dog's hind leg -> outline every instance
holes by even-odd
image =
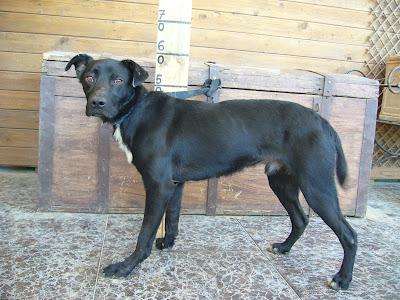
[[[156,248],[160,250],[173,247],[176,238],[178,234],[179,217],[180,215],[182,194],[184,183],[177,183],[175,191],[173,196],[170,200],[167,205],[165,221],[166,227],[166,234],[164,238],[160,238],[156,239]]]
[[[299,187],[294,177],[288,174],[283,170],[278,171],[278,172],[268,176],[269,184],[271,188],[282,204],[288,213],[291,221],[292,227],[291,232],[285,241],[281,243],[273,243],[268,251],[275,253],[285,253],[289,252],[293,245],[300,237],[304,231],[308,223],[308,218],[305,214],[299,202]]]
[[[300,187],[309,205],[334,232],[338,238],[344,250],[344,258],[340,270],[329,283],[329,286],[334,289],[347,289],[352,279],[352,274],[357,248],[357,237],[356,233],[345,219],[340,210],[334,178],[334,168],[333,163],[329,163],[327,159],[314,157],[305,169],[305,172],[300,177]]]

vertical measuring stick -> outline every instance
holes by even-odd
[[[155,84],[155,90],[167,92],[174,91],[182,91],[187,89],[188,81],[189,61],[190,39],[191,30],[192,0],[159,0],[159,6],[157,24],[157,42],[156,46],[157,50],[156,61]],[[164,216],[157,233],[157,238],[165,237],[165,218]]]

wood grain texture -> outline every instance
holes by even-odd
[[[376,4],[377,3],[373,0],[354,0],[350,1],[344,0],[299,0],[301,1],[286,0],[290,2],[295,2],[313,4],[324,6],[330,6],[340,8],[350,9],[368,12],[371,11],[368,9]]]
[[[38,129],[39,125],[39,115],[38,111],[14,110],[4,109],[0,109],[0,127],[6,128],[25,129]]]
[[[193,2],[193,8],[196,9],[219,12],[227,12],[241,14],[261,16],[271,16],[284,19],[294,19],[328,24],[332,24],[344,26],[366,28],[369,26],[369,22],[372,20],[367,9],[360,10],[356,10],[349,4],[343,4],[344,1],[341,1],[342,5],[324,5],[325,1],[317,3],[313,2],[308,3],[300,1],[276,1],[270,0],[266,1],[262,0],[240,0],[232,2],[227,1],[197,0]],[[157,0],[121,0],[121,2],[134,2],[152,4],[157,4]],[[369,5],[374,5],[374,2],[369,2]]]
[[[333,7],[294,2],[267,0],[258,0],[254,1],[250,0],[241,0],[232,2],[226,1],[197,0],[193,2],[193,8],[209,10],[211,6],[214,11],[218,11],[235,12],[244,14],[264,16],[271,16],[284,19],[292,19],[329,24],[362,28],[368,28],[369,24],[372,20],[372,16],[366,11],[355,11]]]
[[[8,52],[0,52],[0,71],[12,71],[35,72],[40,72],[41,69],[42,55],[40,54],[22,53]]]
[[[338,45],[334,44],[330,41],[318,41],[272,36],[266,36],[257,34],[193,28],[192,32],[191,47],[200,50],[204,48],[231,50],[241,51],[248,55],[253,52],[257,53],[286,55],[299,57],[319,58],[343,61],[346,62],[362,62],[367,58],[366,53],[367,45],[362,45],[344,44]],[[103,51],[114,51],[117,45],[112,45],[111,40],[104,40],[104,38],[115,40],[125,40],[125,43],[119,42],[118,44],[126,48],[129,43],[132,49],[132,43],[137,44],[139,41],[143,45],[136,49],[144,49],[141,51],[130,49],[131,53],[146,55],[151,54],[149,48],[154,47],[154,36],[150,36],[142,41],[136,38],[136,23],[122,24],[124,28],[120,30],[126,31],[124,36],[117,35],[113,32],[108,35],[101,35],[93,28],[93,32],[89,31],[83,36],[101,38],[105,43]],[[5,66],[0,65],[3,70],[10,70],[13,62],[20,62],[31,68],[26,71],[34,70],[35,67],[39,67],[37,59],[30,58],[29,55],[10,53],[6,52],[6,54],[0,54],[4,61]],[[76,45],[83,40],[70,42],[74,37],[61,37],[61,38],[45,36],[44,41],[48,43],[33,46],[33,49],[40,47],[45,51],[56,48],[58,50],[72,50],[70,43]],[[64,26],[60,26],[60,30],[53,30],[50,34],[65,35],[73,35],[70,31],[63,28],[68,27],[66,23]],[[30,52],[34,51],[28,46],[35,43],[30,42],[32,37],[24,41],[25,47],[18,46],[24,52]],[[95,23],[100,22],[105,29],[113,25],[103,20],[90,20]],[[26,28],[20,28],[21,31],[29,31],[35,33],[34,28],[29,30],[29,16],[27,22]],[[86,22],[86,19],[68,20],[64,22],[71,22],[75,23]],[[96,41],[89,39],[89,43],[82,50],[89,45],[96,44]],[[166,30],[173,25],[167,24]],[[43,18],[38,21],[47,22]],[[12,37],[12,35],[8,34],[4,37]],[[143,28],[143,30],[150,30],[150,28]],[[46,44],[52,48],[45,48]],[[122,53],[121,49],[116,52]],[[172,49],[170,52],[177,52]],[[103,45],[99,46],[103,49]],[[10,46],[4,48],[9,49]],[[6,64],[9,60],[10,64]]]
[[[335,128],[341,140],[345,156],[348,166],[348,170],[347,189],[338,188],[338,193],[340,205],[343,212],[348,215],[356,215],[357,192],[359,187],[359,169],[361,161],[361,154],[363,142],[363,131],[365,119],[365,113],[366,101],[362,99],[342,98],[335,98],[331,104],[331,114],[329,120],[330,124]]]
[[[388,180],[386,179],[398,180],[400,177],[400,170],[399,168],[391,167],[374,167],[372,169],[370,178],[374,180]]]
[[[354,28],[350,31],[345,31],[342,27],[335,24],[325,24],[320,20],[317,22],[311,22],[299,19],[295,17],[288,19],[277,18],[274,16],[261,16],[238,13],[199,9],[193,9],[193,28],[198,29],[206,29],[214,31],[221,31],[240,32],[292,38],[296,39],[325,41],[333,43],[358,44],[358,45],[367,43],[366,37],[370,34],[370,28]],[[38,14],[96,19],[115,20],[132,22],[137,23],[155,23],[157,15],[157,7],[153,5],[146,5],[146,4],[119,2],[117,6],[113,1],[94,1],[83,3],[77,0],[73,0],[58,2],[48,0],[32,1],[17,1],[5,0],[0,3],[0,10],[10,12],[14,12]],[[370,4],[363,8],[367,10],[374,5]],[[264,23],[264,27],[259,25]],[[90,10],[86,8],[90,6]]]
[[[85,103],[78,99],[70,97],[61,97],[55,96],[55,103],[54,145],[53,172],[53,205],[59,205],[63,204],[85,208],[86,211],[96,211],[97,207],[97,193],[98,171],[97,157],[98,155],[98,133],[99,121],[93,118],[89,118],[84,115]]]
[[[38,148],[31,148],[9,147],[0,147],[0,166],[21,166],[36,167],[38,159]]]
[[[39,181],[38,208],[42,210],[51,210],[53,197],[52,193],[53,189],[53,166],[54,146],[55,102],[55,97],[54,93],[55,85],[55,77],[52,77],[43,75],[41,78],[41,90],[40,99],[41,97],[40,106],[41,106],[40,113],[40,131],[38,169]]]
[[[321,42],[309,40],[296,40],[270,36],[267,43],[265,37],[246,33],[233,33],[229,31],[219,31],[193,28],[191,44],[192,59],[201,61],[206,57],[210,60],[226,63],[238,60],[234,57],[247,57],[247,62],[237,61],[242,64],[254,66],[258,65],[290,68],[303,67],[315,70],[320,66],[326,66],[324,71],[339,72],[353,68],[362,68],[365,52],[365,46],[349,45],[342,44],[336,47],[330,42]],[[152,24],[138,23],[67,17],[50,16],[26,14],[0,13],[1,17],[5,20],[3,30],[8,31],[50,34],[73,36],[79,31],[79,36],[118,40],[138,41],[148,43],[154,43],[156,37]],[[18,67],[13,65],[7,65],[3,68],[9,70]],[[299,56],[303,57],[302,61],[297,60]],[[32,62],[30,67],[34,66],[36,62]],[[30,61],[27,57],[23,59]]]
[[[0,90],[0,109],[26,110],[39,110],[39,92],[19,91],[4,90]]]
[[[34,91],[38,92],[40,89],[40,74],[36,73],[16,72],[0,71],[0,90],[27,91]]]
[[[363,217],[365,216],[367,207],[367,199],[368,189],[370,177],[372,166],[372,162],[374,143],[376,122],[375,118],[377,113],[377,104],[378,104],[376,99],[367,99],[365,107],[365,117],[363,135],[363,139],[362,144],[358,180],[358,185],[356,211],[356,216]]]
[[[333,48],[340,47],[334,44],[366,45],[367,39],[371,32],[370,28],[351,28],[351,30],[343,30],[343,27],[329,24],[309,22],[297,19],[280,19],[272,16],[270,17],[227,12],[218,12],[211,10],[199,10],[193,9],[193,28],[198,28],[212,30],[236,32],[256,34],[262,36],[267,40],[273,36],[286,38],[286,40],[294,39],[295,40],[306,40],[332,42]]]
[[[4,128],[0,128],[0,147],[38,147],[38,130],[30,129],[20,129]]]
[[[108,210],[110,189],[110,174],[109,170],[110,156],[110,141],[109,136],[112,134],[113,130],[112,126],[110,124],[106,124],[102,123],[98,128],[98,135],[99,143],[97,157],[97,166],[98,172],[97,179],[97,204],[96,208],[97,212],[107,212]]]
[[[73,36],[33,33],[4,32],[0,32],[0,51],[10,51],[15,52],[40,54],[51,50],[77,52],[89,52],[98,51],[105,54],[114,55],[137,57],[154,57],[155,53],[155,42],[128,41],[122,40],[87,37]],[[37,42],[39,39],[40,43]]]

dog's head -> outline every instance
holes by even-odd
[[[148,73],[140,66],[132,60],[125,60],[119,61],[112,59],[108,59],[94,60],[91,56],[84,54],[79,54],[72,58],[68,63],[65,69],[67,72],[74,64],[77,77],[81,83],[87,99],[86,112],[86,116],[96,116],[101,118],[105,121],[114,119],[118,114],[135,96],[135,87],[142,84],[148,78]]]

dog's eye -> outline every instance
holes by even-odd
[[[94,78],[91,76],[87,76],[85,79],[87,83],[93,83],[94,82]]]
[[[116,79],[112,81],[114,82],[112,83],[116,84],[120,84],[124,81],[121,79]]]

